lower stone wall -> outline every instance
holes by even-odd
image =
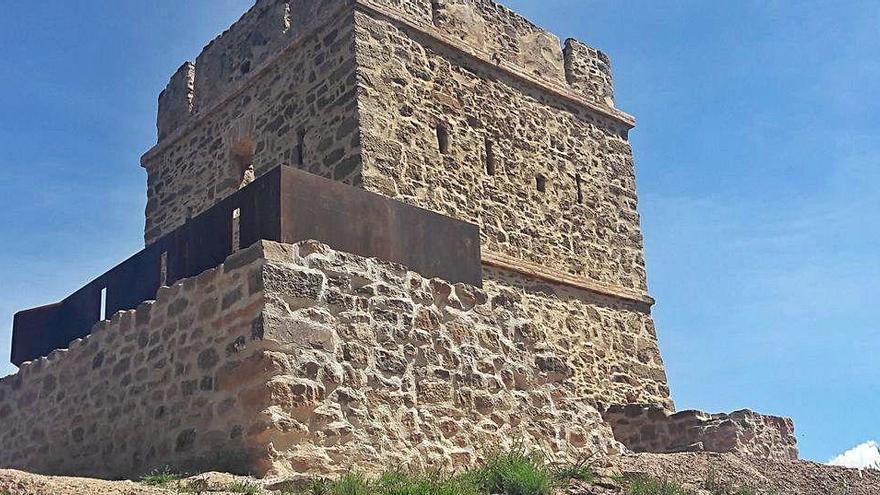
[[[597,410],[594,396],[584,394],[569,338],[551,338],[553,331],[510,291],[488,282],[486,290],[424,278],[400,266],[335,251],[313,241],[290,246],[263,241],[228,258],[222,266],[159,291],[157,299],[95,326],[91,335],[44,359],[23,365],[19,373],[0,381],[0,466],[40,473],[132,478],[164,466],[182,470],[226,470],[260,475],[297,473],[332,474],[353,468],[368,472],[393,466],[465,466],[491,449],[519,443],[557,453],[561,460],[595,452],[612,453],[623,450]]]
[[[313,473],[339,472],[352,466],[368,471],[395,466],[427,467],[468,465],[491,448],[507,446],[519,441],[573,458],[583,452],[613,452],[619,449],[590,399],[580,395],[566,342],[546,338],[549,332],[525,315],[513,310],[511,297],[488,284],[486,291],[467,286],[426,279],[399,266],[333,251],[321,244],[307,243],[296,246],[270,244],[264,274],[266,302],[262,344],[269,350],[258,360],[276,371],[268,381],[271,392],[263,414],[265,429],[258,437],[270,447],[274,475],[307,470]]]
[[[137,476],[159,466],[174,465],[191,470],[209,466],[217,469],[250,470],[262,448],[246,434],[258,411],[239,386],[240,377],[231,378],[227,368],[252,341],[253,327],[260,324],[263,305],[260,261],[253,248],[228,259],[226,264],[170,287],[161,288],[156,300],[144,303],[134,311],[121,312],[94,327],[90,336],[72,342],[68,349],[56,351],[46,358],[23,364],[18,373],[0,381],[0,466],[39,473],[84,475],[110,478]]]
[[[485,267],[483,273],[485,290],[494,296],[496,303],[492,309],[506,311],[510,316],[531,321],[536,332],[540,333],[538,340],[563,350],[572,373],[569,380],[576,386],[577,394],[600,407],[615,404],[658,404],[670,411],[674,411],[653,319],[648,305],[589,292],[585,290],[526,276],[507,270]]]
[[[730,414],[711,414],[692,410],[671,414],[659,407],[634,404],[623,406],[612,406],[603,413],[603,418],[613,429],[615,438],[632,451],[657,453],[696,452],[738,453],[751,457],[779,460],[798,460],[798,452],[793,423],[789,418],[762,415],[749,410],[736,411]]]

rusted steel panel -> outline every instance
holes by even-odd
[[[240,247],[246,247],[262,239],[291,243],[311,239],[324,242],[339,250],[399,263],[427,277],[437,277],[452,281],[481,286],[479,230],[476,226],[288,167],[277,167],[101,276],[59,303],[18,313],[14,318],[13,331],[12,362],[17,365],[49,354],[52,350],[67,347],[71,341],[86,336],[100,319],[102,290],[106,289],[105,314],[108,318],[118,311],[134,309],[143,302],[154,298],[162,279],[161,269],[163,253],[167,261],[165,283],[170,284],[220,265],[233,251],[233,211],[239,209]]]
[[[19,365],[23,362],[31,359],[35,356],[43,356],[47,355],[56,348],[52,334],[59,328],[60,314],[63,308],[62,302],[19,312],[14,316],[11,359],[14,364]]]
[[[437,277],[454,282],[462,282],[478,286],[482,286],[480,255],[479,230],[477,226],[356,188],[295,169],[285,167],[282,172],[281,190],[282,198],[282,242],[291,243],[309,239],[317,239],[338,250],[399,263],[427,277]]]

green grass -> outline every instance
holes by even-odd
[[[141,480],[142,483],[152,486],[163,487],[167,487],[173,483],[180,481],[181,477],[179,474],[173,473],[167,470],[162,470],[160,471],[156,471],[148,475],[144,476]]]
[[[371,491],[371,481],[359,473],[349,473],[342,477],[335,483],[328,485],[330,489],[329,494],[336,495],[370,495]]]
[[[497,451],[490,454],[485,462],[477,468],[458,473],[390,471],[374,479],[358,473],[349,473],[334,481],[315,479],[306,487],[305,495],[482,495],[493,494],[516,495],[551,495],[554,489],[573,479],[592,482],[596,475],[590,470],[585,461],[570,465],[553,466],[548,463],[544,455],[521,447],[516,447],[508,451]]]
[[[644,478],[630,481],[622,480],[617,480],[627,487],[627,495],[693,495],[697,492],[685,488],[675,483],[656,479]],[[731,484],[722,482],[717,479],[717,474],[714,468],[710,468],[705,479],[702,483],[702,488],[712,495],[759,495],[760,492],[754,489],[746,487],[735,487]]]
[[[413,474],[400,471],[384,473],[373,485],[376,492],[386,495],[480,495],[481,491],[475,479],[466,475],[450,476],[439,472],[423,474]]]
[[[695,492],[687,490],[676,484],[665,481],[653,479],[639,479],[634,481],[628,486],[627,495],[694,495]]]
[[[261,494],[262,490],[261,486],[255,483],[243,482],[236,482],[229,485],[226,489],[230,492],[234,493],[238,493],[250,495],[256,495]]]
[[[563,483],[567,481],[574,480],[590,483],[596,481],[597,477],[596,473],[589,467],[590,457],[586,458],[582,458],[574,464],[567,464],[556,466],[553,472],[555,478]]]
[[[492,454],[481,468],[471,473],[484,491],[493,494],[520,495],[549,495],[552,490],[561,480],[557,479],[547,463],[544,455],[533,451],[528,451],[519,446],[507,452],[496,452]]]
[[[191,494],[202,495],[208,491],[208,483],[203,480],[194,480],[189,482],[178,481],[173,487],[176,494]]]
[[[456,473],[438,471],[414,472],[401,470],[389,471],[374,479],[356,472],[350,472],[334,480],[315,479],[295,495],[490,495],[551,495],[574,480],[589,483],[596,481],[597,476],[590,466],[589,457],[572,464],[551,464],[544,454],[519,446],[508,450],[491,452],[479,467]],[[647,478],[629,480],[619,477],[614,480],[624,487],[626,495],[696,495],[694,491],[672,482]],[[177,474],[166,470],[156,472],[141,479],[145,484],[172,489],[181,494],[204,494],[207,490],[207,483],[195,481],[187,483]],[[718,480],[714,470],[710,469],[701,486],[712,495],[756,495],[763,493],[750,488],[735,488]],[[263,493],[259,484],[243,481],[230,484],[225,488],[228,492],[255,495]],[[293,491],[278,495],[294,495]],[[10,495],[1,491],[0,495]]]

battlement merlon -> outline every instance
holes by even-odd
[[[334,14],[345,8],[364,9],[410,26],[481,61],[498,66],[506,72],[537,85],[561,97],[631,128],[636,124],[633,117],[615,108],[609,58],[603,52],[571,38],[563,44],[558,37],[511,10],[490,0],[258,0],[252,8],[227,30],[207,45],[193,62],[186,62],[174,75],[160,96],[157,122],[159,142],[166,139],[196,116],[205,114],[228,97],[287,48],[295,48],[296,41],[309,35]]]
[[[195,65],[188,61],[183,64],[172,77],[165,89],[161,92],[158,102],[157,126],[158,134],[158,141],[162,140],[188,120],[193,111]]]

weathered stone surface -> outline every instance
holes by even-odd
[[[493,314],[489,303],[497,288],[452,287],[440,280],[428,280],[390,264],[321,248],[309,242],[289,250],[266,248],[272,253],[263,272],[277,283],[267,283],[266,344],[283,351],[292,366],[278,379],[297,386],[280,388],[268,410],[282,412],[298,422],[311,420],[316,427],[298,434],[295,441],[279,442],[277,435],[287,435],[289,421],[275,422],[260,437],[274,440],[273,473],[293,472],[308,458],[311,472],[333,473],[355,466],[368,471],[405,463],[411,466],[461,465],[477,458],[479,445],[505,443],[519,439],[566,455],[579,447],[614,452],[617,448],[590,401],[581,397],[575,382],[568,379],[566,340],[543,334],[524,334],[518,330],[526,317],[524,313]],[[340,272],[360,281],[356,284],[337,284],[336,292],[325,291],[320,283],[315,290],[302,291],[301,284],[280,281],[303,280],[303,273],[319,274],[315,282],[337,279]],[[335,311],[330,297],[366,298],[365,304],[349,310]],[[456,308],[446,302],[452,293],[468,294],[469,303]],[[313,304],[290,306],[287,296],[314,297]],[[317,327],[330,335],[311,344],[306,343]],[[516,386],[524,382],[533,384],[525,390]],[[543,360],[535,360],[538,347]],[[320,449],[322,456],[309,456]],[[378,288],[368,292],[363,287]]]
[[[265,290],[247,297],[245,290],[228,306],[204,313],[200,308],[217,296],[203,290],[198,277],[162,290],[148,311],[176,315],[156,326],[149,323],[121,338],[120,326],[137,320],[137,311],[116,315],[73,349],[24,366],[18,375],[0,381],[0,406],[6,427],[0,435],[0,464],[44,473],[107,476],[135,476],[166,465],[187,469],[216,465],[218,454],[230,453],[242,469],[260,474],[332,474],[354,467],[370,472],[401,464],[415,467],[462,466],[477,460],[482,445],[508,445],[517,440],[572,458],[582,449],[612,453],[621,450],[593,404],[609,393],[595,387],[586,395],[589,377],[575,371],[590,334],[577,327],[553,329],[548,322],[530,320],[530,294],[525,287],[508,308],[493,310],[492,305],[510,285],[487,284],[483,289],[426,279],[394,264],[338,252],[310,241],[286,247],[263,240],[248,249],[249,264],[222,265],[207,275],[228,293],[243,288],[256,270]],[[342,309],[331,301],[333,295],[364,301]],[[577,303],[586,309],[594,307],[587,297]]]
[[[730,414],[710,414],[699,411],[683,411],[673,414],[660,407],[634,404],[623,406],[613,406],[602,412],[604,420],[612,427],[616,439],[635,452],[665,453],[684,452],[701,452],[734,453],[751,457],[779,460],[798,460],[798,452],[792,419],[758,414],[748,410],[737,411]]]
[[[16,375],[0,380],[0,412],[4,425],[0,432],[0,465],[46,473],[87,475],[105,477],[136,476],[165,465],[196,468],[214,463],[214,455],[225,452],[254,465],[251,455],[256,444],[251,437],[231,438],[228,429],[257,417],[259,409],[237,398],[240,391],[254,380],[265,380],[264,375],[234,365],[240,361],[237,353],[226,353],[227,347],[253,346],[250,323],[261,315],[263,294],[259,292],[219,311],[203,312],[198,309],[213,297],[202,288],[202,278],[213,278],[218,285],[231,288],[243,285],[247,271],[259,267],[261,260],[256,257],[251,264],[227,271],[222,267],[162,291],[157,300],[134,311],[118,314],[94,327],[92,334],[76,343],[65,353],[23,365]],[[140,312],[169,315],[158,322],[142,318]],[[141,331],[125,333],[133,321],[141,321]],[[273,369],[268,358],[250,369]],[[236,382],[230,381],[225,369],[237,368]],[[215,386],[221,376],[222,389]]]
[[[609,107],[613,91],[607,56],[581,43],[569,39],[564,54],[559,38],[492,1],[464,0],[336,0],[287,2],[262,0],[229,30],[206,47],[195,63],[194,114],[180,129],[181,139],[164,139],[142,160],[149,173],[146,241],[152,241],[242,186],[241,169],[230,165],[238,140],[254,140],[251,164],[257,176],[282,162],[481,225],[486,248],[610,285],[647,292],[636,201],[632,154],[625,132],[632,125]],[[443,153],[438,150],[441,129],[444,135]]]
[[[262,0],[228,31],[212,42],[197,59],[193,67],[192,115],[183,115],[180,93],[182,75],[176,75],[163,95],[159,118],[161,144],[145,156],[142,162],[148,173],[145,239],[148,244],[176,228],[260,175],[280,164],[292,165],[320,175],[354,184],[360,183],[359,161],[351,161],[361,153],[357,129],[350,124],[355,117],[354,51],[351,13],[341,13],[328,22],[320,22],[324,17],[291,16],[289,2]],[[261,72],[259,66],[273,57],[281,57]],[[316,26],[298,26],[294,23],[306,20],[320,24]],[[282,49],[292,43],[294,49]]]

